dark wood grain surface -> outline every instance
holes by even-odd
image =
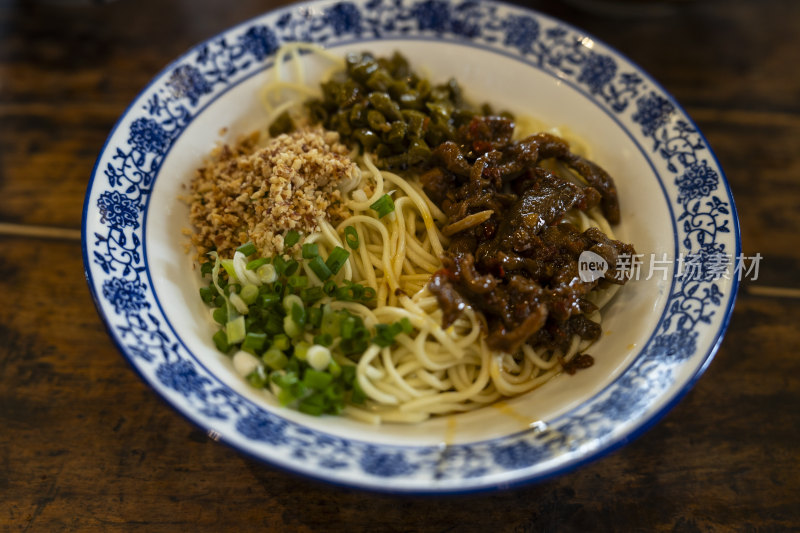
[[[80,241],[82,203],[92,166],[113,124],[136,94],[170,61],[192,45],[282,2],[191,0],[120,0],[110,3],[0,1],[0,293],[5,297],[0,309],[0,531],[244,531],[264,529],[278,531],[800,531],[800,238],[800,2],[789,0],[698,0],[680,3],[659,14],[589,12],[580,0],[529,2],[534,7],[582,28],[631,57],[676,96],[706,135],[727,174],[737,202],[745,254],[762,253],[760,279],[743,283],[728,333],[712,365],[690,393],[659,424],[628,445],[573,472],[532,486],[487,494],[438,499],[377,495],[319,484],[252,461],[211,440],[156,397],[116,352],[92,303],[83,275]]]

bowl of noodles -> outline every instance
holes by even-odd
[[[670,95],[628,59],[577,29],[539,13],[494,2],[321,2],[294,5],[243,23],[193,48],[166,68],[145,88],[117,123],[97,161],[84,205],[83,250],[87,278],[99,312],[118,348],[147,384],[211,437],[263,462],[326,481],[372,490],[429,494],[486,490],[544,478],[570,470],[625,443],[652,425],[687,392],[710,362],[727,325],[738,284],[733,258],[740,254],[738,220],[724,175],[702,134]]]

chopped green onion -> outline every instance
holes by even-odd
[[[294,396],[289,388],[281,388],[277,396],[278,400],[282,406],[286,406],[296,400],[296,397]]]
[[[342,339],[352,339],[356,328],[357,323],[355,317],[349,316],[342,321],[341,326],[341,331],[340,331]]]
[[[216,295],[216,289],[212,286],[207,287],[201,287],[199,290],[200,295],[203,302],[209,304],[215,299]]]
[[[382,347],[387,347],[395,343],[395,338],[398,334],[403,333],[409,334],[413,331],[413,327],[408,318],[404,317],[405,318],[391,324],[377,324],[375,328],[377,334],[371,341]]]
[[[318,243],[304,243],[302,247],[302,257],[305,259],[312,259],[319,255],[318,247]]]
[[[245,328],[246,332],[263,333],[263,329],[260,324],[260,320],[253,314],[245,315]]]
[[[329,386],[322,391],[325,397],[333,403],[332,408],[338,407],[334,404],[342,404],[343,399],[344,388],[338,383],[334,382]],[[331,364],[334,364],[333,360]]]
[[[227,322],[225,327],[228,343],[232,345],[237,344],[243,341],[246,335],[245,320],[244,316],[242,314],[236,318]]]
[[[331,352],[327,347],[319,344],[314,344],[308,350],[306,356],[306,360],[311,367],[316,370],[321,371],[325,370],[328,366],[331,360]]]
[[[370,205],[370,208],[376,211],[379,218],[382,218],[395,210],[395,206],[393,200],[388,194],[383,194],[377,201]]]
[[[356,365],[346,365],[341,368],[341,373],[342,379],[347,386],[352,385],[355,378],[356,372]]]
[[[228,342],[227,335],[224,329],[220,329],[214,334],[212,338],[218,350],[223,353],[227,353],[230,349],[230,345]]]
[[[263,350],[267,337],[266,333],[260,333],[248,332],[245,337],[244,341],[242,342],[241,349],[255,355]]]
[[[324,281],[331,277],[332,273],[331,270],[322,259],[319,255],[311,260],[308,264],[309,268],[314,272],[321,281]]]
[[[371,300],[375,298],[376,298],[376,292],[374,288],[367,286],[365,286],[361,297],[362,300],[367,301]]]
[[[289,388],[291,392],[295,398],[302,398],[307,395],[308,389],[303,382],[298,382],[294,384]]]
[[[291,345],[291,342],[289,338],[286,334],[278,334],[273,337],[272,342],[272,347],[281,351],[287,351]]]
[[[283,320],[283,329],[288,336],[294,339],[301,337],[303,333],[303,327],[294,320],[290,315],[286,315]]]
[[[285,287],[283,283],[279,282],[275,282],[273,285],[273,291],[281,298],[283,298],[284,291]]]
[[[287,282],[288,286],[292,289],[301,289],[308,286],[309,281],[307,277],[298,275],[293,275],[288,278]]]
[[[302,327],[306,324],[306,320],[307,316],[305,307],[301,304],[294,303],[292,307],[291,312],[291,318],[298,326]]]
[[[323,291],[326,295],[330,295],[334,293],[336,291],[337,287],[336,283],[332,280],[327,280],[323,286]]]
[[[411,334],[415,329],[408,318],[367,328],[362,318],[344,309],[334,310],[330,303],[320,304],[320,300],[327,301],[326,296],[342,301],[367,302],[376,298],[377,289],[347,280],[338,283],[333,280],[361,244],[355,224],[344,228],[341,245],[334,247],[324,260],[320,253],[325,253],[317,242],[303,243],[301,260],[298,245],[293,256],[259,257],[257,247],[251,242],[237,248],[235,260],[222,260],[212,253],[215,263],[200,264],[204,276],[211,269],[213,283],[200,289],[201,299],[210,306],[215,305],[209,312],[222,326],[213,337],[214,345],[223,353],[249,358],[252,363],[236,370],[255,388],[271,388],[281,405],[290,405],[309,414],[335,414],[341,412],[346,403],[364,403],[367,398],[357,381],[355,363],[358,356],[366,351],[371,343],[384,347],[394,345],[398,334]],[[396,209],[390,195],[385,195],[371,206],[382,217]],[[287,248],[301,243],[301,233],[291,230],[283,238]],[[226,270],[227,276],[219,277],[220,266]],[[309,266],[307,270],[300,269],[302,261]],[[245,276],[245,270],[255,272]]]
[[[311,346],[311,344],[304,341],[299,341],[294,347],[294,356],[298,359],[305,361],[308,350]]]
[[[295,274],[299,267],[299,263],[296,260],[292,259],[286,263],[286,267],[284,271],[285,276],[289,277]]]
[[[314,416],[318,416],[322,415],[324,411],[324,407],[319,405],[314,405],[307,401],[309,400],[304,400],[298,404],[298,410],[303,413]]]
[[[264,264],[259,267],[256,271],[256,275],[258,276],[260,281],[265,284],[274,282],[278,276],[276,269],[272,264]]]
[[[371,341],[381,347],[387,347],[391,346],[394,342],[394,338],[390,337],[385,324],[377,324],[376,329],[377,335]]]
[[[257,250],[253,242],[249,242],[239,247],[235,250],[242,253],[245,257],[255,254]]]
[[[340,335],[341,327],[341,323],[343,315],[338,312],[327,310],[323,312],[322,320],[320,326],[320,333],[327,336],[335,337]]]
[[[246,377],[260,365],[260,361],[256,357],[246,352],[239,350],[232,355],[231,360],[232,365],[237,374],[243,377]]]
[[[327,371],[335,378],[340,376],[342,371],[342,367],[332,358],[329,364]]]
[[[346,355],[355,355],[362,354],[368,347],[368,341],[357,336],[353,339],[343,339],[339,345],[339,349]],[[367,337],[369,336],[367,333]]]
[[[333,342],[333,337],[329,334],[320,334],[313,337],[315,345],[319,345],[323,347],[329,347]]]
[[[408,317],[404,317],[398,322],[401,326],[402,330],[402,332],[408,335],[410,335],[413,331],[413,326],[410,321]]]
[[[328,406],[326,413],[334,415],[341,415],[345,407],[345,387],[339,383],[335,382],[323,392],[328,402]]]
[[[314,389],[321,390],[328,386],[333,381],[333,376],[328,373],[315,370],[312,368],[305,371],[303,378],[303,383],[308,387]]]
[[[212,262],[206,262],[201,265],[201,270],[200,268],[201,274],[203,276],[211,274],[213,270],[213,266],[214,266]]]
[[[363,404],[366,399],[366,395],[363,390],[360,386],[357,379],[353,379],[353,390],[351,396],[350,401],[355,404]]]
[[[246,305],[247,304],[249,306],[256,302],[259,294],[258,287],[252,284],[248,284],[243,286],[239,295]]]
[[[300,371],[301,363],[299,359],[293,357],[289,359],[289,363],[287,365],[286,372],[292,372],[299,375]]]
[[[364,288],[365,287],[360,284],[351,284],[350,287],[352,294],[353,300],[361,300],[363,296]]]
[[[283,308],[287,314],[291,314],[294,305],[298,305],[302,306],[303,302],[300,296],[293,294],[289,294],[283,298],[282,303]]]
[[[274,348],[271,348],[262,355],[262,359],[266,365],[275,370],[280,370],[286,367],[287,362],[288,364],[288,359],[284,353],[278,349]]]
[[[352,286],[343,286],[337,288],[334,294],[337,300],[346,301],[354,301],[354,291]]]
[[[214,320],[218,323],[223,325],[227,323],[228,318],[227,307],[223,306],[215,309],[212,315]]]
[[[256,270],[260,267],[269,263],[269,258],[263,258],[263,257],[248,262],[246,265],[246,270],[250,270],[252,271]]]
[[[377,324],[375,329],[376,329],[377,336],[372,341],[382,347],[391,346],[394,342],[395,336],[400,332],[401,328],[396,322],[389,325],[383,324]]]
[[[290,230],[284,237],[284,246],[289,247],[293,246],[299,242],[300,236],[299,232],[294,230]]]
[[[315,328],[319,328],[321,324],[323,315],[321,307],[312,307],[307,310],[308,318],[308,322],[311,326]]]
[[[325,263],[329,270],[334,274],[338,273],[338,272],[347,260],[350,254],[348,251],[341,247],[336,246],[332,251],[329,256]]]
[[[265,331],[269,334],[273,335],[283,333],[284,330],[283,325],[283,317],[275,313],[268,316],[265,326]]]
[[[280,298],[277,294],[273,293],[268,293],[260,295],[260,306],[265,309],[271,307],[280,302]]]
[[[234,282],[238,281],[233,264],[233,260],[221,260],[220,263],[223,268],[228,275],[230,282]]]
[[[308,405],[315,406],[325,407],[327,403],[325,395],[320,393],[322,391],[314,391],[306,397],[302,399],[302,402]],[[300,382],[304,385],[306,383]]]
[[[275,372],[270,376],[270,380],[279,387],[284,390],[288,390],[294,385],[298,383],[298,379],[297,374],[292,372],[287,371],[285,372]]]
[[[359,244],[359,237],[356,229],[352,226],[347,226],[344,231],[345,240],[349,247],[354,250],[358,248]]]
[[[368,341],[370,337],[370,333],[368,329],[363,325],[363,322],[361,322],[354,332],[354,339],[364,341]]]
[[[268,381],[268,375],[265,368],[259,364],[251,373],[246,376],[246,378],[250,385],[256,388],[264,388]]]
[[[300,292],[300,296],[305,304],[312,303],[326,296],[321,287],[316,286],[312,287],[302,288]]]
[[[273,265],[277,274],[282,275],[286,269],[287,263],[281,256],[275,256],[273,260]]]
[[[248,313],[248,306],[238,293],[232,292],[229,296],[229,301],[235,308],[238,313],[243,315]]]

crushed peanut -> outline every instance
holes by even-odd
[[[286,253],[283,240],[286,233],[291,230],[306,234],[319,230],[317,219],[326,218],[335,223],[348,217],[351,212],[343,205],[340,187],[359,178],[360,169],[348,156],[348,148],[340,143],[338,134],[318,128],[308,128],[271,138],[263,148],[257,148],[257,135],[247,137],[232,147],[223,145],[202,168],[198,169],[191,185],[190,218],[195,230],[190,237],[200,258],[213,249],[223,257],[231,257],[237,247],[247,242],[253,242],[263,257]]]

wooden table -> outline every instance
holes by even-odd
[[[572,2],[535,1],[533,6],[582,28],[631,57],[677,97],[707,136],[730,180],[739,209],[745,255],[763,254],[759,279],[743,283],[728,333],[712,365],[693,390],[661,422],[631,444],[576,471],[539,484],[503,492],[460,497],[426,498],[376,495],[318,484],[252,461],[212,441],[157,398],[115,350],[95,310],[84,280],[80,241],[81,206],[92,166],[115,120],[154,74],[193,44],[283,2],[188,0],[120,0],[111,4],[4,1],[0,1],[0,292],[7,302],[0,307],[0,529],[4,531],[156,531],[268,529],[282,531],[592,531],[780,531],[800,528],[800,295],[800,67],[800,3],[793,0],[695,0],[661,15],[591,13]]]

